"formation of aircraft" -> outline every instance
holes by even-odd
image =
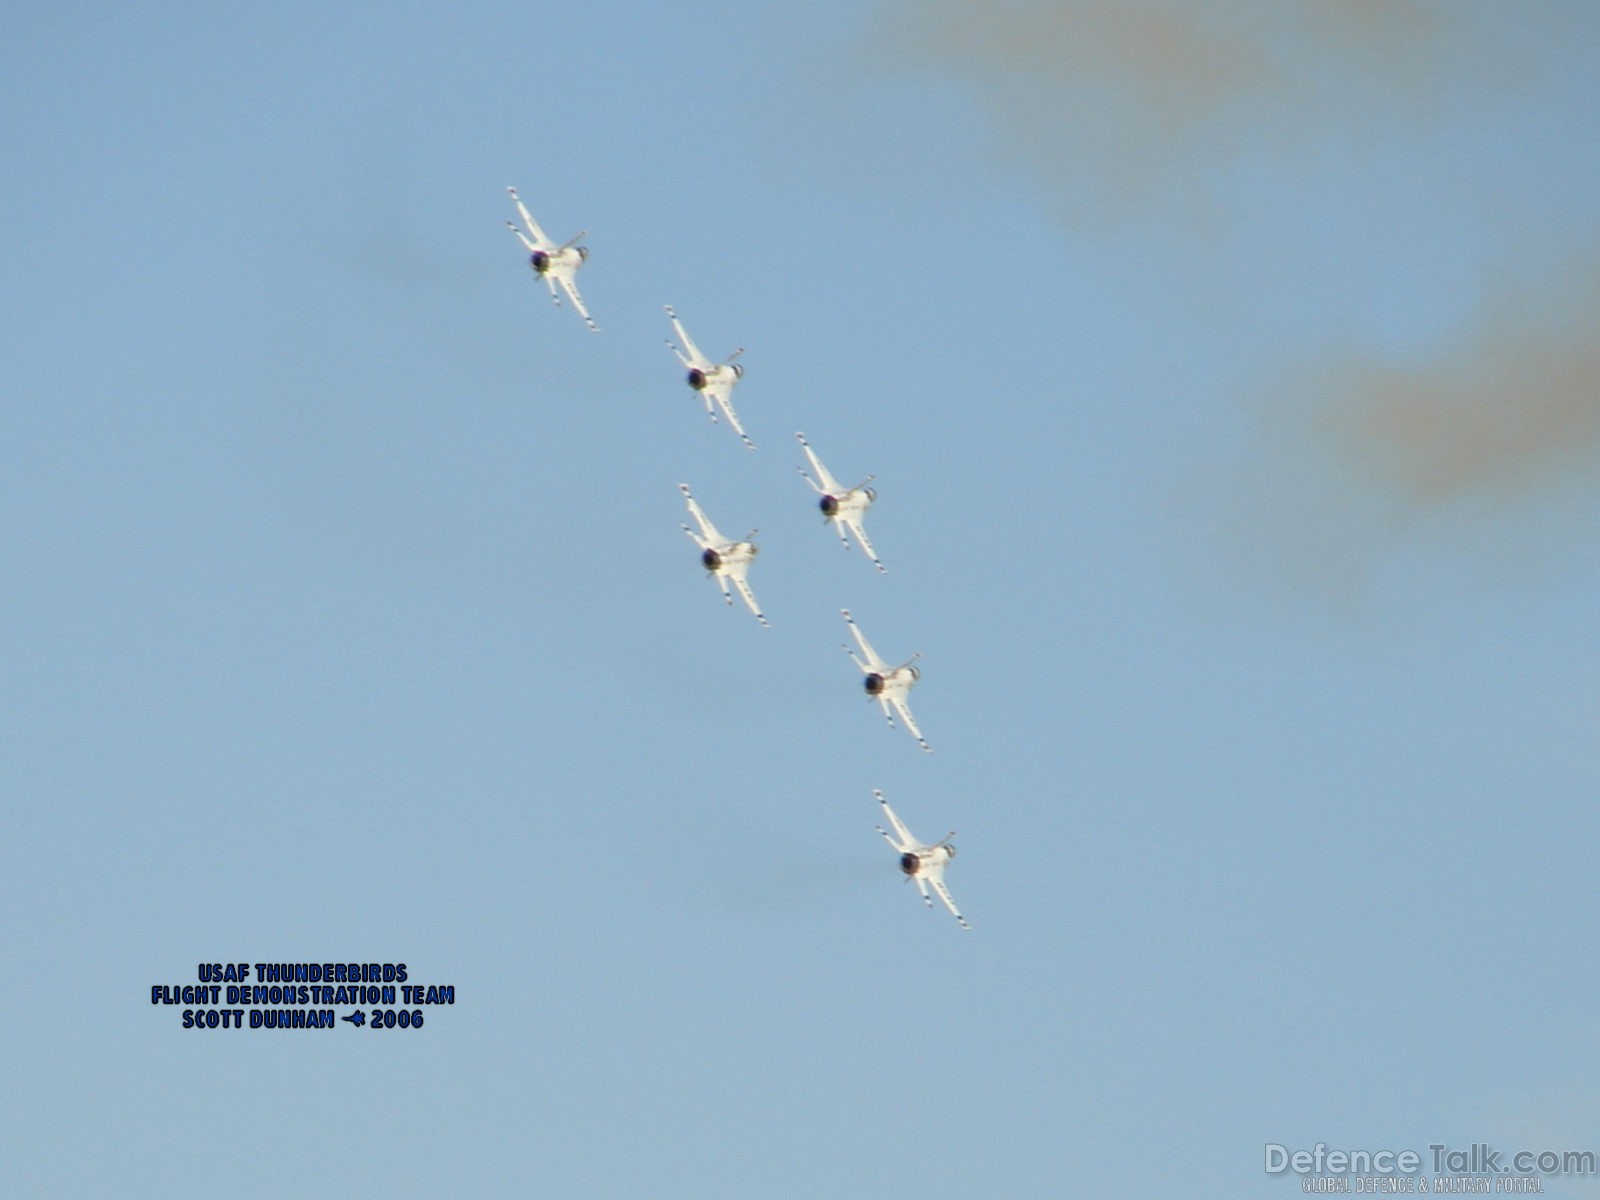
[[[714,363],[702,353],[687,333],[671,305],[666,305],[665,310],[682,346],[668,340],[667,344],[687,370],[686,380],[689,386],[701,396],[711,422],[717,423],[716,408],[720,408],[728,423],[751,451],[757,448],[741,426],[730,399],[734,388],[743,375],[743,368],[734,361],[745,351],[743,347],[738,348],[720,363]]]
[[[757,530],[752,530],[744,540],[736,541],[722,535],[695,501],[688,486],[680,482],[679,489],[685,499],[688,510],[701,530],[698,534],[685,524],[680,527],[700,549],[702,565],[717,582],[727,604],[733,604],[729,584],[738,590],[746,605],[763,627],[771,628],[760,609],[747,579],[747,572],[760,550],[752,540]]]
[[[951,842],[955,835],[953,830],[936,843],[926,844],[916,839],[886,801],[881,790],[874,789],[873,795],[877,798],[894,833],[890,833],[879,826],[877,830],[898,854],[898,865],[904,877],[916,884],[927,906],[931,909],[930,889],[936,893],[964,930],[971,928],[957,908],[944,882],[943,876],[946,865],[954,858],[956,851]]]
[[[565,243],[557,245],[540,228],[519,196],[515,187],[508,187],[508,192],[524,223],[525,229],[510,221],[505,222],[529,253],[530,268],[547,284],[553,302],[559,307],[561,302],[555,287],[559,284],[591,331],[601,332],[585,307],[576,285],[576,274],[588,257],[588,248],[575,244],[588,233],[581,231]]]
[[[764,628],[771,628],[748,581],[749,570],[759,553],[753,529],[742,541],[723,536],[701,508],[685,483],[678,486],[698,530],[681,523],[681,528],[699,549],[701,565],[717,583],[728,606],[736,589],[751,613]],[[864,517],[876,498],[871,475],[849,489],[828,471],[802,432],[795,434],[811,470],[796,468],[818,497],[817,506],[848,551],[852,538],[881,575],[888,573],[865,533]],[[578,291],[575,277],[588,258],[588,249],[578,244],[586,231],[558,245],[543,232],[513,186],[507,188],[523,224],[505,222],[529,254],[529,265],[548,288],[553,302],[561,307],[558,285],[592,332],[599,332]],[[666,342],[685,369],[688,386],[700,395],[713,425],[719,422],[719,413],[750,450],[757,448],[743,428],[732,403],[732,393],[742,377],[741,346],[719,363],[707,358],[687,332],[672,305],[664,308],[677,339]],[[866,696],[876,701],[892,729],[896,714],[924,751],[932,751],[910,712],[908,693],[920,678],[916,655],[893,667],[877,654],[846,608],[841,612],[861,654],[844,647],[861,674]],[[895,850],[901,875],[916,884],[927,906],[932,907],[931,893],[936,893],[963,929],[971,928],[956,907],[944,882],[944,870],[954,856],[953,831],[934,844],[922,843],[912,835],[878,789],[874,791],[892,831],[876,828]]]

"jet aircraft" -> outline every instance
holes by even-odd
[[[909,731],[925,751],[932,751],[917,726],[909,708],[907,697],[910,690],[920,678],[920,671],[913,665],[920,656],[920,652],[896,667],[891,667],[875,652],[854,621],[849,610],[840,610],[863,656],[859,658],[848,646],[844,647],[857,667],[863,674],[863,686],[869,698],[876,699],[890,726],[895,725],[893,713],[898,713]]]
[[[714,363],[702,353],[687,333],[671,305],[664,308],[682,346],[668,339],[667,344],[687,370],[686,382],[701,396],[712,423],[717,423],[716,408],[720,408],[732,428],[752,451],[757,448],[741,426],[731,401],[731,393],[743,374],[743,368],[734,361],[743,353],[743,346],[737,349],[720,363]]]
[[[507,187],[526,228],[519,228],[514,222],[506,221],[507,225],[529,252],[531,269],[546,283],[554,303],[559,307],[561,302],[555,287],[559,283],[584,321],[593,332],[601,332],[587,310],[576,286],[576,275],[588,256],[588,248],[576,244],[588,231],[581,231],[566,243],[557,245],[540,228],[519,196],[515,187]]]
[[[850,544],[845,531],[850,532],[880,573],[886,573],[886,569],[868,541],[863,525],[864,515],[876,498],[875,490],[868,486],[874,477],[870,475],[855,487],[846,489],[828,472],[807,441],[803,433],[797,432],[796,436],[816,476],[815,480],[802,468],[797,468],[804,479],[819,496],[818,506],[826,520],[834,525],[842,544],[848,549]]]
[[[955,835],[953,830],[935,844],[924,844],[914,837],[886,801],[880,789],[873,792],[894,832],[890,833],[879,826],[877,830],[899,855],[899,867],[905,877],[916,884],[930,910],[933,904],[928,890],[935,891],[964,930],[971,928],[956,907],[943,879],[945,867],[955,855],[955,847],[950,843]]]
[[[688,511],[700,528],[698,535],[686,523],[680,527],[700,549],[702,565],[717,582],[727,604],[732,605],[731,585],[737,589],[749,609],[763,627],[771,628],[759,607],[747,579],[748,569],[760,550],[752,540],[757,530],[752,530],[743,541],[734,541],[723,536],[707,517],[693,497],[687,484],[679,483],[679,489],[686,501]]]

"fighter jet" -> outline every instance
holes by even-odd
[[[854,488],[846,489],[830,474],[810,446],[803,433],[797,432],[796,436],[816,476],[815,480],[802,468],[796,468],[820,498],[818,505],[825,519],[834,525],[845,548],[849,548],[847,528],[880,573],[886,573],[886,569],[878,558],[866,536],[862,522],[867,510],[876,498],[875,491],[868,485],[875,476],[870,475]]]
[[[890,726],[895,724],[891,708],[898,713],[909,731],[925,751],[932,751],[916,724],[907,703],[907,694],[921,676],[913,663],[921,656],[919,652],[897,667],[891,667],[878,656],[853,620],[849,610],[840,610],[864,657],[859,658],[845,645],[847,653],[864,676],[863,685],[868,696],[877,700]]]
[[[943,879],[944,869],[956,852],[951,840],[955,835],[953,830],[938,842],[931,845],[921,843],[915,839],[886,801],[881,790],[874,789],[874,793],[894,831],[893,836],[879,825],[878,830],[899,855],[899,867],[907,879],[915,882],[927,906],[931,909],[932,905],[929,889],[935,891],[964,930],[971,928],[957,909]]]
[[[743,368],[734,362],[743,352],[743,346],[737,349],[719,364],[712,363],[698,348],[683,327],[672,306],[666,305],[665,310],[682,346],[668,340],[667,344],[687,370],[687,384],[702,396],[709,418],[716,424],[717,418],[713,403],[720,408],[734,430],[751,450],[757,449],[741,426],[731,402],[732,391],[743,374]]]
[[[530,254],[530,267],[547,285],[554,303],[559,307],[560,300],[555,287],[558,282],[592,332],[600,331],[588,312],[576,286],[575,277],[587,258],[588,248],[575,245],[588,231],[581,231],[566,243],[557,245],[543,232],[519,197],[515,187],[508,187],[508,191],[525,225],[525,230],[510,221],[505,222]]]
[[[701,550],[701,561],[706,570],[717,582],[728,605],[733,604],[729,583],[737,588],[748,608],[764,628],[771,628],[759,607],[746,577],[749,568],[760,550],[751,540],[757,531],[753,529],[744,541],[733,541],[723,536],[706,516],[693,497],[688,486],[680,482],[679,489],[685,498],[689,513],[701,529],[698,535],[686,524],[680,526]]]

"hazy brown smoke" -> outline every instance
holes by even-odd
[[[1487,297],[1479,317],[1432,361],[1407,365],[1358,359],[1331,370],[1329,383],[1311,391],[1353,453],[1370,457],[1386,479],[1413,503],[1437,507],[1469,491],[1495,491],[1511,496],[1528,491],[1549,471],[1591,466],[1600,440],[1600,274],[1585,269],[1585,277],[1532,292],[1519,290]]]
[[[1366,151],[1386,138],[1426,161],[1435,121],[1453,102],[1488,103],[1537,83],[1538,54],[1510,47],[1473,25],[1473,9],[1393,0],[1122,0],[1118,3],[909,0],[887,6],[872,38],[875,58],[889,71],[930,73],[960,84],[988,117],[994,161],[1033,183],[1050,214],[1081,235],[1134,218],[1197,246],[1217,231],[1182,219],[1199,210],[1227,225],[1216,202],[1236,165],[1247,162],[1251,193],[1291,211],[1306,188],[1327,186],[1327,174],[1305,175],[1315,156],[1366,171]],[[1402,360],[1352,341],[1308,351],[1303,362],[1283,368],[1278,347],[1239,344],[1240,377],[1271,370],[1273,399],[1261,405],[1261,430],[1242,463],[1226,463],[1218,475],[1217,536],[1232,541],[1260,535],[1285,547],[1291,573],[1343,576],[1397,530],[1414,530],[1443,513],[1523,510],[1575,481],[1592,493],[1600,477],[1600,245],[1598,241],[1568,278],[1485,287],[1475,314],[1458,329]],[[1484,270],[1516,271],[1527,245],[1498,244],[1492,229],[1473,251]],[[1201,260],[1225,274],[1226,262]]]
[[[1178,485],[1183,534],[1199,578],[1273,580],[1300,594],[1309,589],[1342,607],[1356,606],[1384,551],[1444,546],[1494,575],[1518,576],[1545,566],[1549,554],[1569,554],[1574,534],[1587,543],[1594,539],[1593,499],[1600,490],[1600,277],[1587,263],[1571,277],[1533,291],[1511,287],[1487,296],[1475,317],[1426,355],[1396,360],[1350,344],[1329,348],[1321,358],[1300,363],[1254,398],[1256,428],[1235,458],[1197,466],[1197,475]]]
[[[1045,197],[1058,216],[1073,222],[1089,222],[1115,215],[1125,204],[1151,195],[1187,157],[1203,150],[1219,123],[1219,111],[1262,79],[1266,66],[1250,49],[1218,39],[1190,19],[1160,11],[1154,6],[1089,5],[1065,7],[936,3],[901,6],[885,24],[890,62],[947,73],[961,80],[988,114],[996,140],[992,154],[1007,167],[1044,184]]]
[[[1203,198],[1205,180],[1246,144],[1292,144],[1306,129],[1357,116],[1393,121],[1425,102],[1424,81],[1451,41],[1449,31],[1418,5],[1366,0],[1229,0],[1210,4],[1135,0],[1069,2],[908,0],[888,6],[870,38],[878,64],[890,70],[930,72],[959,81],[990,117],[995,160],[1043,184],[1046,201],[1060,218],[1082,226],[1114,220],[1143,205],[1188,207]]]

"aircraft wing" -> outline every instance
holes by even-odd
[[[576,285],[574,271],[563,273],[559,281],[574,307],[592,331],[599,332],[599,328],[594,321],[587,310]]]
[[[817,477],[817,482],[823,492],[837,496],[843,495],[845,490],[827,470],[808,443],[802,433],[796,433],[803,451]]]
[[[958,910],[942,878],[938,873],[929,877],[928,882],[963,929],[971,929],[962,915]]]
[[[892,695],[887,697],[890,703],[923,749],[931,752],[931,748],[925,740],[912,715],[908,704],[902,695]]]
[[[750,450],[756,448],[741,424],[731,402],[732,383],[721,383],[715,388],[707,388],[708,393],[712,394],[729,424]]]
[[[841,611],[869,667],[875,671],[882,671],[887,665],[877,654],[854,621],[848,609]]]
[[[739,591],[747,606],[763,627],[769,627],[768,623],[757,602],[743,570],[730,573],[733,584]]]
[[[705,357],[687,333],[672,307],[668,305],[665,310],[684,350],[691,360],[691,365],[704,369],[712,365]]]
[[[718,547],[724,545],[727,541],[710,521],[693,497],[687,485],[680,483],[680,492],[684,495],[689,513],[700,527],[702,540]]]
[[[508,191],[517,209],[525,224],[527,232],[537,242],[537,248],[543,249],[547,251],[555,248],[555,244],[551,241],[534,219],[514,187],[508,187]]]
[[[874,790],[873,794],[878,800],[888,821],[900,841],[902,851],[920,844],[911,834],[907,828],[885,799],[881,790]]]
[[[865,533],[863,525],[859,517],[846,517],[841,519],[845,525],[856,538],[864,552],[874,564],[880,573],[886,573],[886,569],[875,552]]]

